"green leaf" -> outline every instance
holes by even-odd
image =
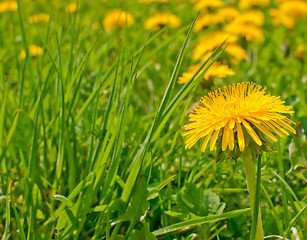
[[[304,134],[304,130],[301,126],[296,129],[296,134],[293,138],[290,144],[288,149],[289,151],[289,158],[291,163],[291,167],[287,173],[285,174],[288,174],[295,170],[299,169],[298,168],[306,170],[307,168],[307,158],[306,160],[307,154],[307,144],[306,137]]]
[[[214,214],[218,214],[222,213],[225,207],[225,203],[221,203],[219,197],[214,193],[208,190],[206,190],[201,187],[197,188],[195,184],[189,183],[177,194],[178,207],[184,212],[189,212],[196,215],[201,216],[206,216]]]
[[[56,194],[53,195],[53,199],[54,199],[61,202],[68,207],[72,207],[73,206],[73,202],[69,199],[66,197],[62,195]]]
[[[148,188],[149,193],[148,196],[148,200],[150,200],[158,196],[158,194],[157,193],[164,187],[173,180],[176,176],[177,175],[174,175],[165,180],[159,183],[155,183],[150,185]]]
[[[148,204],[147,197],[148,193],[146,184],[145,183],[144,179],[142,176],[137,180],[136,185],[131,197],[128,207],[122,216],[120,216],[118,220],[112,223],[117,223],[123,221],[132,221],[132,223],[136,220],[142,220],[146,215],[147,211],[149,207],[149,202]]]
[[[149,228],[149,224],[147,223],[148,224],[143,224],[142,229],[138,230],[134,229],[131,233],[129,238],[127,239],[132,240],[156,240],[157,238],[150,232]]]
[[[181,229],[193,226],[195,226],[210,222],[213,222],[228,218],[236,217],[242,215],[248,214],[250,212],[250,208],[245,209],[237,210],[225,213],[214,215],[203,217],[196,219],[189,220],[174,224],[168,226],[152,232],[155,236],[157,236],[181,230]]]
[[[12,137],[12,142],[14,147],[19,148],[28,153],[31,145],[31,141],[28,140],[32,138],[33,129],[34,125],[32,119],[29,117],[27,113],[23,111],[19,111],[14,121],[15,130],[12,125],[13,134]],[[18,121],[16,123],[15,120],[16,120]],[[11,139],[7,138],[9,139],[8,141]]]

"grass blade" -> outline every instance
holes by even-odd
[[[225,213],[214,215],[203,217],[196,219],[189,220],[174,224],[160,229],[152,232],[155,236],[159,236],[165,234],[181,230],[188,227],[195,226],[210,222],[213,222],[229,218],[231,218],[250,213],[250,208],[245,209],[237,210]]]
[[[140,150],[137,154],[132,164],[130,172],[124,189],[121,198],[123,202],[127,204],[132,190],[140,170],[151,140],[151,138],[158,124],[161,120],[162,115],[169,99],[171,92],[176,80],[182,61],[185,50],[186,47],[195,22],[197,17],[196,17],[193,22],[188,32],[182,48],[179,55],[169,83],[166,91],[163,97],[162,102],[159,108],[153,123],[142,146]]]

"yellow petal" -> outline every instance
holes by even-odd
[[[200,138],[200,136],[198,135],[193,135],[187,139],[185,143],[185,147],[186,149],[190,149]]]
[[[242,122],[245,128],[254,141],[260,146],[262,145],[262,143],[260,139],[256,133],[248,123],[242,118]]]
[[[226,123],[226,126],[224,128],[222,142],[222,151],[225,151],[227,147],[228,144],[227,139],[228,141],[227,132],[227,128],[226,130],[227,125]]]
[[[296,133],[295,129],[290,126],[283,121],[281,120],[276,120],[276,121],[279,125],[295,134],[296,134]]]
[[[232,118],[229,122],[229,128],[232,129],[234,128],[235,124],[235,120],[233,119]]]
[[[218,135],[220,131],[220,129],[219,129],[215,131],[211,140],[210,145],[210,151],[213,151],[214,149],[214,147],[216,143]]]
[[[256,123],[253,122],[254,125],[262,132],[268,137],[275,142],[277,141],[277,138],[269,131],[268,131],[266,127],[260,124]]]
[[[289,133],[276,123],[275,120],[272,120],[268,122],[272,123],[271,124],[283,133],[288,136],[289,136]]]
[[[245,147],[244,135],[241,127],[241,124],[237,122],[236,124],[237,128],[237,133],[239,148],[241,152],[244,151]]]
[[[265,121],[267,122],[263,122],[266,127],[272,132],[276,133],[279,137],[284,138],[286,137],[279,131],[269,122]]]
[[[211,136],[213,132],[213,129],[207,136],[201,148],[201,151],[204,152],[206,148]]]
[[[228,126],[228,130],[226,131],[228,131],[227,135],[229,148],[231,150],[235,149],[234,148],[234,138],[233,129],[230,128],[230,126]]]

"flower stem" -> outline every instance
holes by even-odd
[[[242,158],[246,175],[248,191],[249,191],[251,209],[252,211],[252,217],[258,210],[258,219],[256,225],[256,231],[254,239],[252,235],[251,234],[251,239],[259,240],[263,240],[264,239],[261,216],[259,209],[259,201],[257,201],[256,207],[255,204],[257,185],[256,178],[255,174],[254,163],[250,155],[249,156],[246,154],[242,154]],[[253,231],[250,232],[253,233]]]

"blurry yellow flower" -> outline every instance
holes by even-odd
[[[104,19],[103,24],[105,30],[108,31],[118,28],[120,29],[125,28],[126,25],[129,26],[134,23],[134,19],[132,15],[129,13],[120,9],[113,9],[106,15]]]
[[[203,79],[205,80],[209,80],[216,77],[225,77],[229,75],[233,75],[236,73],[226,65],[221,64],[218,62],[214,62],[206,72],[204,75]],[[181,77],[178,78],[178,82],[179,84],[183,84],[189,81],[194,74],[201,65],[202,64],[198,64],[191,66],[188,68],[188,72],[184,72]],[[196,77],[195,79],[202,73],[200,72]]]
[[[239,45],[234,43],[231,43],[226,47],[225,52],[227,53],[231,56],[231,60],[233,63],[237,63],[241,61],[242,60],[246,60],[247,58],[247,54],[245,50]]]
[[[303,59],[306,53],[306,45],[304,44],[302,44],[298,46],[295,52],[295,57],[299,59]]]
[[[138,0],[140,4],[141,3],[148,3],[146,4],[151,3],[155,3],[153,2],[160,3],[167,3],[170,1],[168,0]]]
[[[226,48],[225,51],[225,53],[229,54],[230,60],[232,63],[236,64],[241,61],[247,59],[247,54],[245,50],[239,45],[235,43],[229,43]],[[210,57],[214,50],[214,49],[211,51],[209,51],[205,53],[202,54],[204,55],[199,55],[199,59],[201,59],[202,62],[206,60],[206,59]]]
[[[240,0],[238,5],[240,9],[245,9],[257,6],[262,7],[264,7],[270,4],[270,0]]]
[[[257,40],[263,41],[264,39],[264,37],[261,28],[253,24],[247,23],[241,23],[233,22],[225,26],[224,30],[229,33],[236,35],[238,35],[244,38],[248,41]]]
[[[238,16],[240,14],[238,10],[234,7],[222,7],[224,8],[219,8],[215,13],[215,15],[219,18],[221,22],[227,22],[232,20]]]
[[[34,45],[30,45],[29,48],[29,52],[30,56],[37,56],[42,54],[43,53],[43,49],[41,47]],[[26,53],[25,50],[22,50],[19,56],[22,60],[23,59],[26,57]]]
[[[29,22],[31,23],[46,22],[48,22],[50,18],[51,17],[47,14],[41,13],[39,14],[35,14],[31,16],[30,15]]]
[[[3,12],[5,12],[16,11],[18,7],[18,5],[16,1],[2,1],[4,2],[0,2],[0,13]]]
[[[190,1],[194,4],[195,8],[196,9],[200,10],[204,10],[204,9],[206,10],[210,8],[214,8],[219,7],[223,5],[223,1],[221,0],[211,0],[213,1],[207,0],[192,0]]]
[[[157,13],[152,16],[148,18],[145,22],[144,27],[147,29],[158,30],[162,27],[166,26],[171,28],[175,28],[179,26],[180,24],[180,20],[176,15],[169,13]]]
[[[302,18],[307,16],[307,3],[306,1],[292,0],[293,1],[288,1],[281,3],[281,5],[279,7],[280,10],[285,13],[289,16],[295,18],[293,19],[297,19]]]
[[[75,13],[77,9],[77,3],[75,2],[71,3],[70,4],[66,6],[66,12],[71,13]]]
[[[195,24],[194,29],[196,32],[200,30],[205,27],[212,25],[229,22],[236,18],[240,13],[239,12],[236,8],[232,7],[225,7],[218,9],[215,13],[209,14],[211,13],[206,12],[200,16],[197,20]]]
[[[291,106],[285,106],[283,101],[278,97],[265,93],[266,88],[260,86],[253,83],[238,83],[215,91],[200,99],[203,106],[196,104],[194,109],[189,115],[189,119],[190,123],[184,126],[186,131],[183,135],[188,137],[185,143],[185,148],[191,148],[200,138],[205,138],[201,148],[204,152],[211,138],[210,147],[210,151],[213,151],[216,143],[222,151],[238,151],[242,152],[251,145],[258,147],[267,145],[266,136],[275,142],[277,139],[274,134],[284,138],[284,134],[289,135],[288,131],[296,133],[294,129],[288,123],[296,124],[281,113],[286,113],[292,115],[294,112]]]
[[[242,24],[252,24],[258,26],[262,26],[264,23],[264,15],[262,12],[253,10],[248,10],[250,11],[247,11],[238,15],[233,21],[232,23],[235,24],[239,25]]]
[[[274,25],[279,25],[281,24],[288,28],[293,28],[295,24],[295,20],[293,18],[282,11],[278,9],[270,9],[269,12],[270,16],[274,19],[273,20]]]
[[[194,49],[193,54],[193,59],[195,60],[202,59],[206,53],[211,52],[215,49],[226,40],[227,40],[228,43],[234,43],[238,39],[237,37],[225,32],[221,31],[216,31],[202,38],[198,43]]]
[[[220,19],[215,16],[217,15],[211,14],[206,13],[198,18],[196,22],[195,21],[194,29],[197,33],[199,31],[203,28],[212,25],[214,25],[220,22]]]

